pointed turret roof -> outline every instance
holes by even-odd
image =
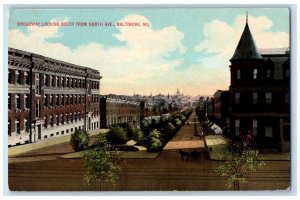
[[[248,25],[248,23],[246,20],[246,24],[243,32],[239,42],[233,56],[230,60],[230,61],[234,60],[247,59],[262,59],[262,57],[259,52],[256,46],[253,38]]]

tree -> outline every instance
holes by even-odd
[[[89,185],[93,182],[99,182],[100,188],[101,191],[102,189],[102,182],[109,182],[116,183],[119,177],[119,172],[121,171],[121,167],[119,165],[118,152],[116,151],[110,151],[112,150],[112,146],[108,143],[104,135],[99,135],[99,136],[95,145],[94,144],[95,148],[93,149],[88,150],[83,153],[83,158],[84,166],[86,170],[86,174],[85,179]]]
[[[227,181],[226,185],[227,189],[233,188],[235,190],[239,190],[240,183],[246,183],[246,176],[251,172],[255,172],[257,168],[263,166],[264,162],[258,160],[258,150],[256,150],[254,144],[252,134],[248,134],[243,136],[239,139],[235,139],[229,140],[224,151],[220,154],[220,158],[226,160],[223,161],[217,166],[216,171],[221,173],[221,175],[227,177]]]
[[[112,127],[110,131],[108,132],[107,137],[108,142],[113,145],[124,144],[127,140],[127,135],[125,131],[122,127],[116,126],[117,127]]]
[[[160,151],[163,145],[162,141],[161,134],[157,129],[155,129],[151,131],[148,138],[147,150],[151,152],[155,152]]]
[[[72,134],[70,139],[70,143],[72,147],[75,151],[79,151],[83,150],[88,146],[89,140],[89,135],[86,131],[82,130],[76,130],[74,134]]]

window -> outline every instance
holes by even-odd
[[[253,79],[257,79],[257,69],[253,69]]]
[[[56,98],[56,106],[59,106],[59,95],[57,93]]]
[[[30,105],[29,104],[30,100],[29,102],[29,94],[24,94],[24,101],[25,109],[29,109]]]
[[[21,84],[21,71],[17,70],[15,70],[15,81],[17,84]]]
[[[61,114],[61,119],[60,117],[61,120],[61,124],[64,124],[64,114]]]
[[[253,104],[257,104],[258,93],[257,95],[257,93],[253,93]]]
[[[50,117],[50,125],[53,126],[54,124],[53,114],[51,114]]]
[[[77,102],[77,95],[75,93],[74,98],[74,103],[76,106]]]
[[[24,121],[24,128],[26,132],[29,132],[29,122],[27,118],[25,118]]]
[[[63,95],[60,95],[60,105],[63,105]]]
[[[288,78],[290,77],[290,69],[286,69],[285,72],[285,77]]]
[[[40,118],[40,104],[39,100],[37,100],[36,105],[36,118]]]
[[[46,74],[44,74],[44,85],[47,86],[48,86],[47,83],[47,78],[48,78]]]
[[[11,122],[12,121],[8,120],[8,136],[11,136]]]
[[[56,117],[56,124],[58,127],[59,123],[59,114],[57,114]]]
[[[265,137],[273,137],[273,130],[271,126],[266,126],[265,129]]]
[[[73,113],[70,113],[70,121],[73,122]]]
[[[25,84],[29,85],[30,83],[30,79],[29,74],[30,73],[26,72],[24,73],[25,83]]]
[[[55,87],[58,87],[59,83],[59,77],[57,75],[56,78]]]
[[[52,88],[53,87],[55,87],[55,79],[53,75],[50,75],[50,80]]]
[[[73,87],[73,78],[70,78],[70,87]]]
[[[53,95],[51,93],[50,98],[50,105],[53,106]]]
[[[69,78],[66,78],[66,87],[69,87]]]
[[[257,136],[257,120],[253,120],[253,135],[256,136]]]
[[[48,107],[47,106],[48,99],[46,93],[44,96],[44,107]]]
[[[237,92],[235,94],[235,103],[238,104],[240,103],[240,94],[241,93]]]
[[[11,79],[12,71],[10,68],[8,71],[8,83],[11,83]]]
[[[48,119],[47,115],[45,116],[44,117],[44,127],[47,128],[48,123]]]
[[[240,79],[241,77],[241,73],[240,69],[237,69],[237,79]]]
[[[67,112],[66,115],[66,122],[69,123],[69,116]]]
[[[8,94],[8,110],[11,110],[11,94]]]
[[[15,97],[15,107],[16,109],[20,109],[20,94],[16,94]]]
[[[61,105],[65,105],[65,95],[62,95],[61,100],[62,101]]]
[[[235,135],[238,136],[240,135],[240,121],[241,120],[237,119],[235,121]]]
[[[61,86],[64,87],[65,87],[65,82],[64,84],[65,78],[63,77],[61,77]]]
[[[271,78],[271,69],[267,69],[266,79],[267,77],[268,79]]]
[[[290,103],[290,95],[291,94],[287,93],[285,95],[285,102],[286,104]]]
[[[66,100],[65,101],[67,106],[69,103],[69,97],[70,96],[66,95]]]
[[[37,73],[35,75],[35,91],[36,89],[35,94],[40,95],[40,75],[41,74]]]
[[[15,122],[15,130],[17,134],[20,134],[20,122],[18,118]]]
[[[272,93],[266,93],[266,104],[271,104],[272,102]]]

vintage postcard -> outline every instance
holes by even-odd
[[[7,118],[8,186],[10,191],[238,191],[257,191],[288,190],[291,186],[291,104],[291,100],[290,22],[291,11],[288,7],[250,8],[182,7],[158,8],[70,8],[52,9],[11,7],[9,11],[7,60]]]

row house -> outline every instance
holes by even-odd
[[[73,133],[78,129],[88,130],[100,129],[99,90],[101,77],[99,71],[93,69],[64,62],[33,53],[9,48],[8,53],[8,145],[13,146],[21,144],[33,142],[49,138]]]

